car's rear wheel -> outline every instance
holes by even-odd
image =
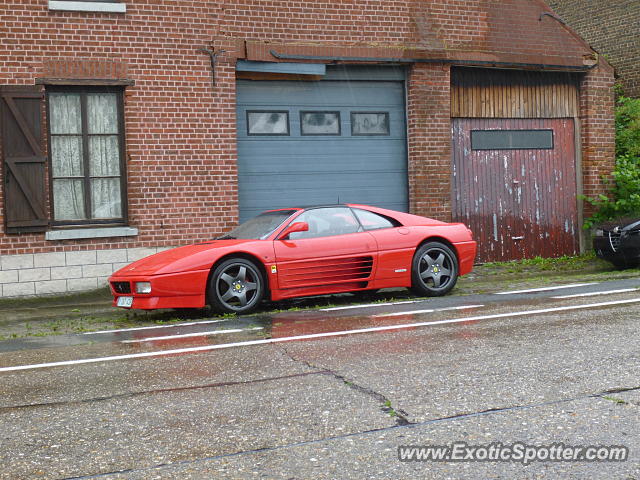
[[[444,295],[450,291],[455,286],[458,276],[458,262],[455,253],[447,246],[439,242],[428,242],[417,249],[412,262],[412,290],[415,294],[423,296],[439,296]]]
[[[214,269],[210,279],[208,296],[210,304],[215,310],[227,313],[246,313],[251,311],[259,304],[263,297],[265,288],[264,280],[259,268],[252,261],[242,258],[231,258],[224,261]]]

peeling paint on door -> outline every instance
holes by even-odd
[[[501,261],[541,256],[550,257],[575,254],[578,250],[574,124],[573,119],[453,119],[453,162],[456,174],[453,178],[453,219],[465,223],[472,229],[479,243],[478,262]],[[544,130],[553,132],[553,148],[526,149],[522,148],[486,150],[472,148],[472,132],[489,130],[520,131],[533,131]]]

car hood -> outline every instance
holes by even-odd
[[[599,228],[608,231],[635,231],[640,229],[640,219],[636,218],[623,218],[625,219],[620,219],[603,223]]]
[[[640,229],[640,220],[629,224],[624,227],[623,230],[626,231],[636,230]]]
[[[209,269],[215,261],[229,250],[245,243],[254,242],[256,240],[215,240],[209,242],[174,248],[151,255],[136,261],[115,272],[113,276],[129,276],[152,275],[181,272],[186,271]]]

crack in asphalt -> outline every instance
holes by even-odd
[[[132,468],[96,474],[62,478],[59,480],[79,480],[99,478],[112,475],[142,472],[187,465],[192,465],[220,459],[263,453],[316,444],[324,442],[389,431],[413,428],[460,419],[472,418],[478,416],[536,408],[573,402],[578,400],[602,398],[608,394],[640,391],[640,386],[636,387],[612,389],[592,394],[576,397],[532,404],[493,408],[475,412],[458,414],[419,422],[412,422],[362,431],[331,436],[319,439],[289,443],[289,444],[247,450],[199,458],[191,460],[184,460],[140,468]],[[332,374],[328,371],[323,371],[322,374]]]
[[[135,396],[147,395],[212,388],[240,385],[247,385],[300,377],[312,375],[332,375],[332,372],[325,370],[317,370],[312,372],[305,372],[294,374],[275,377],[269,377],[245,381],[229,382],[221,382],[201,385],[150,390],[146,390],[85,399],[53,402],[38,403],[9,406],[0,407],[0,413],[7,411],[17,410],[31,408],[58,406],[74,405],[105,401],[115,399],[137,397]]]
[[[381,393],[376,391],[371,388],[360,385],[331,369],[325,368],[315,365],[304,359],[294,357],[287,349],[284,345],[278,345],[289,358],[295,362],[301,363],[309,368],[318,371],[322,371],[332,375],[336,379],[342,382],[350,388],[358,392],[374,398],[381,404],[380,409],[386,414],[395,418],[398,425],[406,425],[412,423],[405,417],[409,414],[401,409],[393,409],[391,400]]]
[[[609,397],[609,395],[617,393],[625,393],[639,390],[640,387],[636,387],[632,388],[618,388],[609,390],[596,394],[592,395],[592,397],[597,398],[604,398],[602,399],[613,401],[618,404],[629,406],[640,406],[640,402],[631,401],[627,401],[619,398],[613,397]]]

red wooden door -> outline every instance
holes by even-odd
[[[538,256],[551,257],[576,254],[578,250],[578,235],[574,124],[573,119],[453,119],[453,218],[471,227],[479,244],[477,260],[481,262],[513,260]]]

